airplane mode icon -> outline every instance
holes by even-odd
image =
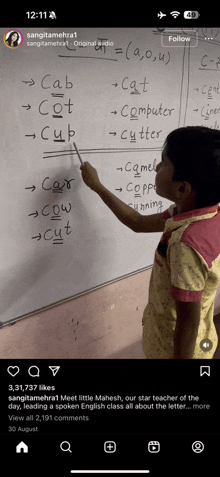
[[[156,15],[161,19],[165,16],[167,15],[165,13],[164,15],[161,11]]]

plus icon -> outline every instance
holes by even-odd
[[[114,453],[116,450],[116,443],[113,441],[106,441],[104,444],[104,451],[107,453]]]

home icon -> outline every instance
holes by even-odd
[[[16,453],[28,453],[28,447],[22,440],[16,447]]]

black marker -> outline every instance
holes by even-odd
[[[82,165],[83,165],[83,161],[82,160],[79,152],[75,142],[73,142],[75,149],[77,153],[79,159]]]

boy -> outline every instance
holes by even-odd
[[[143,314],[143,351],[148,359],[202,359],[212,358],[217,347],[218,339],[213,320],[214,300],[220,279],[220,208],[218,204],[220,200],[220,131],[195,126],[176,129],[169,134],[164,144],[161,163],[156,166],[157,175],[155,181],[157,194],[174,202],[165,212],[146,216],[140,214],[124,203],[109,191],[100,182],[96,170],[86,161],[81,167],[82,177],[86,185],[96,192],[122,223],[138,233],[163,232],[155,254],[155,260],[151,275],[149,290],[149,300]],[[204,351],[200,344],[203,339],[209,339],[212,346]]]

